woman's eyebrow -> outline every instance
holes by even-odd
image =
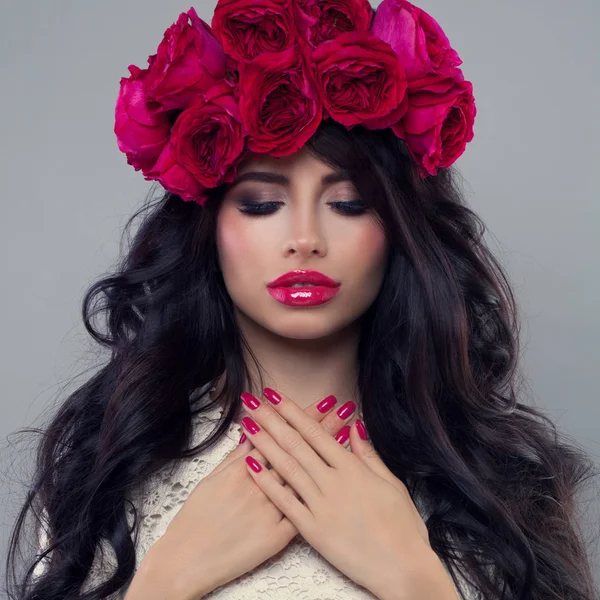
[[[258,171],[250,171],[240,175],[230,186],[230,189],[236,185],[245,181],[251,181],[267,183],[271,183],[288,186],[290,185],[290,181],[288,177],[282,174]],[[323,186],[343,181],[349,181],[351,180],[347,172],[343,171],[335,171],[322,177],[321,182]]]

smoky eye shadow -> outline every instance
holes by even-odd
[[[234,197],[236,203],[242,205],[248,203],[256,203],[277,201],[281,200],[280,196],[273,194],[267,194],[259,193],[251,191],[242,191]]]

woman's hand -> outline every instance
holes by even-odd
[[[298,532],[294,526],[259,488],[248,473],[244,458],[249,455],[267,465],[266,459],[246,441],[234,450],[210,473],[200,481],[169,524],[165,533],[147,552],[127,593],[126,600],[169,598],[175,600],[197,600],[214,589],[248,572],[287,546]],[[338,401],[333,397],[329,397],[306,408],[303,412],[308,420],[334,436],[346,426],[353,414],[345,413],[341,419],[334,407]],[[272,477],[276,477],[280,488],[293,493],[273,471]]]
[[[304,413],[311,418],[320,423],[325,430],[344,448],[348,448],[350,430],[356,419],[355,416],[356,406],[354,402],[348,401],[336,408],[337,402],[336,396],[331,395],[305,408]],[[256,449],[247,435],[243,434],[240,439],[240,445],[225,458],[209,475],[214,474],[225,468],[230,460],[234,460],[242,456],[250,456],[269,469],[270,465],[263,455]],[[286,485],[283,479],[273,470],[272,475],[281,485]],[[242,401],[254,398],[251,394],[243,393]],[[335,406],[337,411],[332,411]]]
[[[274,469],[269,471],[248,458],[248,469],[263,492],[295,526],[303,537],[332,564],[353,580],[381,598],[435,598],[439,600],[456,598],[451,581],[429,543],[428,531],[405,486],[385,465],[368,442],[360,421],[350,429],[350,452],[343,449],[320,424],[311,419],[291,400],[267,388],[264,392],[266,398],[282,398],[277,404],[261,403],[253,410],[246,404],[249,416],[241,420],[249,437]],[[282,486],[274,476],[275,471],[290,487]]]

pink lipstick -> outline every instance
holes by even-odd
[[[334,297],[339,291],[341,283],[337,282],[317,271],[297,269],[284,274],[267,285],[267,291],[276,301],[289,306],[314,306],[326,303]]]

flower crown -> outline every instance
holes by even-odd
[[[375,12],[367,0],[218,0],[210,28],[191,7],[165,33],[156,53],[150,56],[145,70],[130,64],[128,78],[122,78],[115,113],[115,131],[119,148],[136,171],[141,170],[146,180],[158,180],[166,190],[203,205],[209,189],[234,180],[238,166],[248,151],[280,157],[295,153],[313,135],[323,119],[332,119],[350,130],[358,124],[368,129],[391,128],[406,144],[422,178],[437,174],[437,168],[452,165],[472,139],[476,111],[472,85],[458,68],[462,61],[437,22],[428,14],[405,0],[383,0]]]

